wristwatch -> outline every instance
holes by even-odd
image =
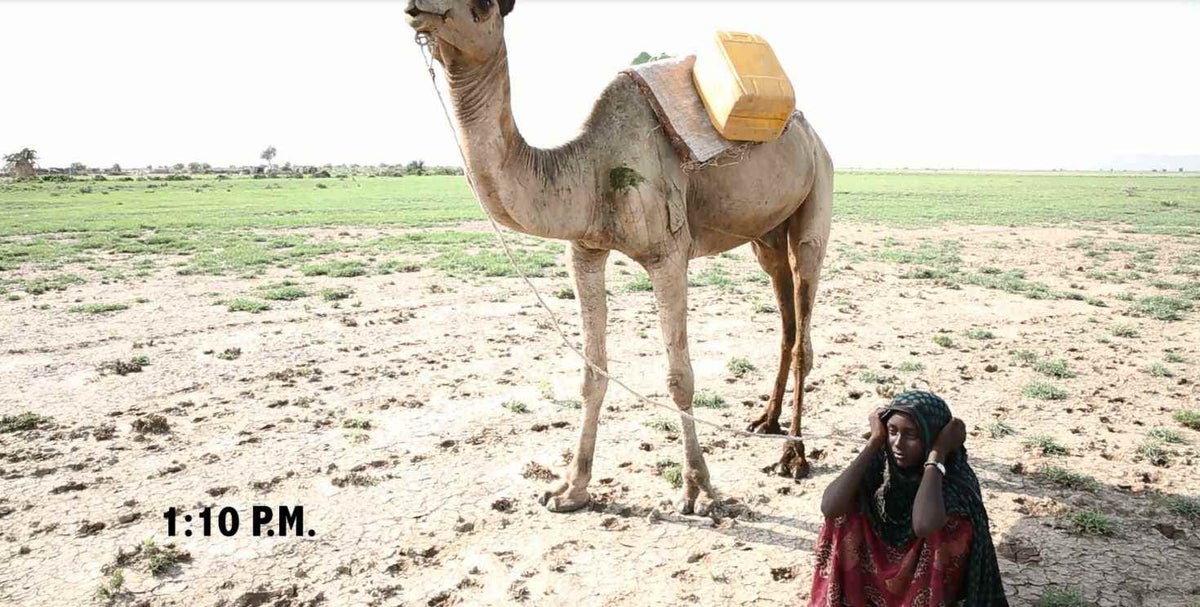
[[[930,467],[932,466],[937,468],[943,477],[947,476],[945,466],[941,463],[934,460],[930,460],[925,463],[925,467]]]

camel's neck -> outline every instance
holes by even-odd
[[[542,237],[569,240],[584,239],[587,235],[594,209],[587,193],[594,190],[592,171],[583,169],[576,144],[548,151],[530,147],[519,132],[512,113],[510,83],[506,48],[502,45],[499,51],[485,63],[467,66],[447,61],[447,77],[460,129],[467,166],[479,196],[491,216],[509,228]]]

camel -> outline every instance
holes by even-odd
[[[432,55],[446,75],[467,168],[483,207],[498,224],[522,233],[570,242],[567,254],[581,312],[585,357],[607,374],[605,265],[611,251],[619,251],[641,265],[649,276],[657,304],[668,367],[665,384],[679,412],[692,412],[694,380],[687,335],[687,274],[689,261],[750,243],[760,265],[771,278],[783,325],[778,370],[769,400],[749,431],[782,434],[779,419],[790,370],[794,378],[792,421],[777,471],[799,480],[810,472],[800,435],[805,378],[813,363],[810,321],[831,224],[833,166],[825,146],[800,112],[795,113],[783,137],[750,147],[738,163],[684,171],[648,100],[627,74],[619,74],[606,86],[577,138],[552,150],[530,147],[519,132],[512,113],[504,24],[516,0],[410,0],[405,12],[408,25],[431,41]],[[581,388],[583,415],[575,452],[563,482],[545,493],[539,501],[552,512],[570,512],[587,506],[599,415],[608,386],[607,378],[585,364]],[[717,500],[691,417],[680,416],[685,454],[682,494],[675,506],[682,514],[703,513]]]

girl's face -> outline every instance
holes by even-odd
[[[924,445],[920,435],[920,430],[918,424],[909,415],[897,412],[889,416],[886,425],[888,437],[888,445],[897,464],[902,468],[909,468],[922,465],[922,458],[924,454]]]

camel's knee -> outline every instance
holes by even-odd
[[[667,378],[667,386],[669,394],[679,407],[683,408],[690,408],[692,399],[694,392],[694,382],[693,373],[689,370],[685,371],[670,371]]]
[[[594,400],[602,400],[605,396],[608,384],[608,378],[589,368],[585,370],[583,379],[581,383],[581,394],[585,402],[591,402]]]

